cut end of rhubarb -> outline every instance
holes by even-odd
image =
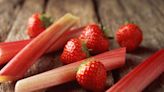
[[[64,20],[68,20],[66,19],[70,20],[70,23],[72,21],[73,23],[73,20],[77,22],[79,22],[80,19],[78,19],[80,18],[69,13],[68,13],[64,15],[65,16],[60,19],[63,20],[62,18],[64,18]]]
[[[11,76],[7,76],[4,75],[0,76],[0,83],[11,81],[13,81],[15,78]]]
[[[64,16],[66,16],[75,20],[79,20],[79,17],[73,15],[69,13],[68,13]]]

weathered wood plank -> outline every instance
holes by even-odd
[[[156,2],[152,0],[150,0],[148,5],[151,6],[153,6],[153,8],[151,8],[151,9],[153,13],[154,14],[155,14],[158,19],[157,21],[155,17],[155,19],[154,18],[152,19],[156,20],[156,23],[158,23],[156,27],[155,25],[153,32],[154,31],[155,34],[154,34],[157,40],[158,40],[158,44],[159,44],[161,48],[164,48],[164,43],[162,43],[164,38],[163,34],[164,35],[163,27],[164,29],[163,25],[164,23],[163,18],[164,20],[164,13],[163,8],[164,10],[164,4],[163,6],[164,2],[161,0],[157,0]],[[158,31],[156,34],[155,31]],[[158,21],[159,19],[159,23]]]
[[[54,19],[54,21],[62,16],[67,13],[71,13],[75,15],[80,17],[81,19],[80,24],[83,25],[87,24],[88,23],[97,22],[96,16],[94,10],[93,11],[93,6],[91,0],[88,0],[86,5],[84,1],[68,0],[70,1],[66,0],[49,0],[46,10],[46,14],[50,16]],[[83,10],[86,10],[84,13]],[[61,63],[59,66],[62,65]],[[83,13],[83,14],[81,13],[82,11]],[[86,16],[88,17],[85,17]]]
[[[19,2],[20,4],[20,0],[0,0],[0,41],[4,41],[5,40],[7,36],[9,31],[10,31],[10,29],[12,26],[18,12],[20,7]]]
[[[154,0],[150,0],[149,3],[152,3],[152,6],[155,7],[156,7],[156,11],[158,11],[163,17],[164,15],[164,13],[163,8],[164,10],[163,0],[159,0],[155,1]]]
[[[43,4],[44,4],[44,1],[43,0],[26,0],[26,1],[25,0],[23,6],[21,7],[21,10],[19,11],[18,15],[17,15],[16,20],[14,21],[14,25],[12,26],[11,30],[7,38],[7,40],[6,41],[15,41],[16,40],[26,39],[28,37],[26,36],[25,31],[26,30],[27,21],[30,15],[31,16],[34,12],[42,12],[43,11]],[[14,85],[15,85],[15,82],[7,82],[7,83],[2,83],[0,84],[0,92],[14,92]],[[40,71],[44,70],[44,66],[43,69],[38,69],[39,64],[36,64],[36,66],[34,65],[34,66],[32,66],[32,68],[28,71],[28,73],[26,74],[26,76],[29,76],[30,75],[38,73]],[[11,7],[10,9],[11,9],[11,11],[14,11],[14,7],[11,6],[7,6],[7,7]],[[10,15],[13,15],[14,14],[14,12],[13,13],[9,13]],[[46,62],[47,58],[43,58]],[[14,3],[14,2],[10,2],[8,1],[8,3]],[[6,18],[11,19],[10,16]],[[12,10],[11,8],[13,8]],[[3,15],[2,17],[4,17]],[[2,7],[3,7],[3,4]],[[11,0],[10,0],[11,1]],[[16,3],[16,2],[15,3]],[[40,59],[41,60],[41,59]],[[49,59],[48,59],[49,60]],[[47,64],[48,64],[48,63]]]
[[[71,0],[67,1],[69,0],[50,0],[48,4],[47,11],[49,12],[46,12],[50,15],[52,15],[52,16],[55,20],[62,16],[66,13],[71,13],[80,17],[81,19],[80,23],[83,25],[86,24],[90,23],[97,22],[96,15],[94,11],[94,9],[93,5],[92,0],[83,1]]]
[[[143,31],[144,37],[144,39],[141,45],[135,52],[127,54],[127,61],[126,66],[120,69],[117,69],[114,74],[116,74],[116,79],[119,79],[126,74],[137,65],[145,58],[149,56],[156,51],[164,47],[164,35],[163,37],[164,32],[162,30],[164,27],[162,26],[164,23],[162,20],[164,19],[161,8],[164,3],[162,0],[158,0],[151,2],[148,1],[150,0],[128,0],[124,1],[118,0],[103,0],[99,1],[97,0],[98,4],[98,10],[102,24],[106,27],[110,29],[112,31],[111,33],[113,37],[116,30],[117,32],[118,27],[124,23],[126,19],[134,21],[134,22],[140,26]],[[163,89],[164,91],[163,85],[163,81],[161,84],[160,80],[161,78],[159,77],[158,79],[153,82],[150,86],[145,89],[145,92],[161,92]],[[115,48],[119,47],[115,40],[111,40],[112,44],[111,48]],[[161,2],[160,6],[156,5],[156,7],[151,3],[157,3]],[[159,8],[158,10],[157,12],[157,8]]]
[[[54,19],[57,19],[62,16],[66,13],[71,13],[75,15],[80,17],[81,18],[80,25],[85,25],[89,23],[97,22],[98,21],[97,19],[92,0],[49,0],[48,5],[46,11],[47,14],[51,16],[53,16]],[[76,82],[70,82],[68,83],[54,87],[52,87],[46,91],[49,92],[55,92],[53,91],[61,92],[72,91],[85,92],[85,90],[79,86]],[[112,83],[113,85],[113,80],[112,75],[109,71],[108,75],[108,79],[107,84],[108,88]],[[56,66],[55,63],[54,66]]]

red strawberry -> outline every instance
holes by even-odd
[[[121,26],[116,33],[116,39],[120,46],[122,47],[126,47],[127,51],[129,52],[135,50],[140,44],[143,38],[141,29],[136,25],[134,24],[127,24],[122,26]]]
[[[80,65],[79,69],[76,74],[76,78],[79,84],[83,87],[87,89],[96,92],[94,91],[99,92],[103,91],[103,89],[104,89],[107,77],[107,74],[105,66],[100,62],[93,59],[88,60],[90,61],[84,62],[84,63]]]
[[[87,47],[89,50],[91,54],[96,54],[104,52],[108,50],[109,48],[109,41],[105,36],[103,33],[103,32],[98,25],[94,24],[91,24],[87,26],[86,27],[82,33],[79,37],[79,39],[80,39],[86,43]]]
[[[29,19],[28,21],[27,32],[27,33],[31,39],[32,38],[35,37],[46,29],[51,23],[50,18],[49,18],[44,15],[38,13],[34,13]]]
[[[84,43],[80,42],[82,41],[77,38],[73,38],[69,40],[65,46],[63,52],[61,56],[61,61],[65,64],[73,63],[74,62],[87,58],[89,54],[86,47]]]

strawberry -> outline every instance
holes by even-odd
[[[94,24],[91,24],[87,26],[86,27],[82,33],[79,37],[79,39],[80,39],[86,43],[87,47],[89,50],[91,54],[96,54],[104,52],[108,50],[109,48],[109,42],[108,40],[103,33],[103,32],[98,25]]]
[[[138,25],[128,23],[128,24],[121,26],[116,33],[116,39],[118,43],[121,47],[126,47],[127,51],[130,52],[134,50],[139,46],[142,41],[143,38],[141,29],[137,26]]]
[[[27,34],[28,34],[30,38],[34,38],[35,37],[42,32],[51,24],[53,23],[50,21],[50,18],[45,16],[44,14],[35,13],[29,18],[27,28]]]
[[[80,65],[80,66],[76,74],[76,78],[79,84],[83,87],[87,89],[96,92],[94,91],[99,92],[103,91],[103,89],[104,89],[107,77],[107,74],[105,66],[100,62],[93,59],[89,59],[89,61],[87,61]]]
[[[69,40],[66,44],[60,58],[63,63],[66,64],[72,63],[86,58],[89,56],[89,53],[87,49],[85,44],[80,40],[77,38],[73,38]]]

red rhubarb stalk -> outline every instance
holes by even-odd
[[[71,15],[71,14],[67,14],[61,18],[56,22],[50,26],[50,27],[40,34],[35,38],[19,52],[18,53],[14,58],[12,58],[10,62],[5,66],[4,66],[0,72],[0,82],[15,80],[22,78],[26,72],[31,66],[31,65],[35,63],[40,56],[43,55],[46,50],[52,46],[55,41],[57,41],[62,34],[71,27],[77,23],[78,19],[77,17]]]
[[[113,86],[106,91],[107,92],[140,92],[154,80],[161,74],[164,72],[164,50],[162,50],[158,51],[158,52],[154,54],[136,67],[130,72],[126,75],[118,82]]]
[[[125,56],[126,52],[125,48],[121,48],[119,49],[108,51],[104,53],[91,57],[90,58],[79,61],[66,65],[62,66],[46,72],[36,75],[20,80],[17,83],[15,89],[16,92],[29,92],[34,91],[45,88],[52,86],[56,86],[57,85],[68,82],[75,79],[77,69],[82,62],[89,61],[89,59],[95,59],[99,61],[104,64],[107,70],[110,70],[121,67],[122,66],[125,64]]]
[[[33,40],[31,39],[27,40],[25,40],[12,42],[8,42],[0,43],[0,65],[4,64],[8,62],[10,60],[23,48],[30,42]],[[46,50],[46,53],[53,52],[58,50],[64,47],[64,46],[69,39],[73,37],[77,37],[82,31],[84,28],[85,27],[82,27],[80,28],[69,30],[62,35],[59,39],[59,40],[56,41],[48,50],[47,52]]]
[[[20,50],[28,44],[31,40],[23,40],[23,41],[9,42],[0,43],[0,65],[7,63],[10,59],[16,55]]]

